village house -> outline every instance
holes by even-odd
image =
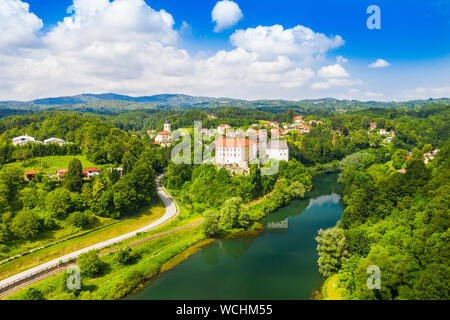
[[[309,133],[311,128],[311,126],[304,126],[302,130],[303,133]]]
[[[66,142],[64,140],[57,138],[50,138],[45,140],[44,139],[44,144],[50,144],[54,143],[59,145],[61,146],[65,144]]]
[[[151,139],[155,138],[157,134],[156,130],[147,130],[147,134]]]
[[[119,174],[120,178],[122,178],[124,173],[124,169],[120,167],[116,168],[112,168],[111,167],[110,172],[115,171],[117,171]]]
[[[377,127],[377,123],[375,122],[371,122],[373,123],[369,123],[370,128],[371,130],[375,130]]]
[[[216,119],[216,116],[208,114],[207,117],[210,119]]]
[[[312,120],[310,120],[309,123],[310,125],[314,124],[318,125],[322,125],[324,123],[322,121]]]
[[[302,116],[296,116],[294,119],[294,123],[296,124],[300,124],[304,122],[304,117]]]
[[[35,138],[27,135],[23,135],[12,139],[12,144],[15,146],[19,146],[24,145],[28,143],[38,143],[42,144],[42,142],[40,141],[35,140]]]
[[[269,159],[275,159],[279,161],[284,161],[288,162],[289,160],[289,149],[286,141],[282,140],[270,140],[268,144],[267,145],[266,153]]]
[[[386,135],[387,133],[386,129],[380,129],[379,132],[380,135]]]
[[[29,182],[35,179],[36,175],[40,172],[37,170],[30,170],[25,172],[25,176],[24,177],[27,182]]]
[[[63,177],[64,175],[68,170],[69,169],[58,169],[56,173],[57,178],[59,178],[59,179]]]
[[[275,121],[276,122],[270,122],[270,124],[268,124],[272,127],[274,127],[278,128],[279,127],[279,123]]]
[[[91,177],[98,176],[99,174],[99,169],[95,168],[90,168],[83,170],[83,173],[87,179],[90,179]]]

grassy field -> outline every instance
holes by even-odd
[[[84,169],[89,168],[98,168],[109,167],[107,166],[98,166],[86,159],[86,156],[82,155],[76,155],[74,156],[56,156],[40,157],[31,159],[26,161],[21,161],[7,164],[3,167],[17,167],[22,169],[26,171],[31,170],[38,170],[42,173],[49,174],[56,174],[57,169],[68,169],[69,162],[74,158],[76,158],[80,160]]]
[[[111,300],[123,298],[141,286],[155,275],[174,266],[178,262],[183,261],[186,257],[186,249],[193,248],[189,253],[194,254],[199,248],[194,244],[203,243],[205,237],[198,226],[183,229],[140,244],[133,247],[133,251],[137,253],[140,258],[134,264],[128,265],[119,265],[114,258],[116,253],[112,252],[100,258],[107,264],[103,275],[99,277],[91,279],[82,276],[82,287],[81,292],[76,293],[67,291],[65,282],[66,274],[59,274],[51,277],[31,286],[44,294],[45,299],[56,300],[73,300],[77,299],[84,300],[96,299],[105,300]],[[6,298],[9,299],[25,299],[24,295],[29,288],[25,288]]]
[[[92,232],[54,245],[18,258],[0,265],[0,279],[4,279],[8,277],[51,260],[86,247],[141,228],[155,221],[163,216],[165,212],[165,207],[161,203],[151,208],[146,209],[137,214],[132,216],[127,219]]]

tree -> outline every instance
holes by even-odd
[[[82,172],[82,166],[81,161],[75,158],[70,161],[68,171],[65,173],[64,178],[64,184],[70,191],[80,193],[83,185],[83,180],[84,176]]]
[[[31,239],[39,233],[41,226],[41,222],[39,218],[30,210],[23,210],[18,213],[13,219],[12,223],[11,228],[14,234],[19,238],[27,240]]]
[[[224,205],[220,211],[220,226],[224,229],[232,229],[241,226],[239,222],[239,214],[241,210],[245,210],[242,205],[242,198],[238,197],[232,197],[226,201]]]
[[[342,264],[349,256],[347,249],[346,236],[345,238],[344,230],[337,226],[324,230],[320,229],[316,238],[316,240],[318,243],[317,249],[319,253],[319,257],[318,262],[319,266],[319,270],[321,274],[327,277],[338,271],[341,268]]]
[[[71,194],[66,188],[62,187],[54,190],[49,193],[46,198],[45,205],[46,209],[50,212],[53,217],[58,218],[65,218],[71,207]]]
[[[204,213],[205,220],[202,224],[202,229],[204,234],[209,237],[213,237],[218,233],[219,229],[219,222],[218,215],[215,211],[211,210],[209,210]]]
[[[95,277],[101,275],[104,270],[105,265],[104,263],[100,258],[97,251],[93,250],[89,251],[89,252],[81,254],[77,260],[79,264],[80,270],[82,274],[88,277]]]

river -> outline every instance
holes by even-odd
[[[309,299],[313,289],[320,289],[322,278],[318,271],[316,243],[315,239],[318,229],[333,227],[342,216],[342,205],[341,201],[342,185],[337,183],[337,174],[329,174],[313,178],[313,190],[305,195],[305,199],[292,201],[288,206],[268,215],[263,221],[266,229],[257,235],[247,235],[225,240],[219,240],[207,246],[173,269],[159,275],[140,291],[127,298],[138,300],[160,300],[233,299],[285,299],[290,300]]]

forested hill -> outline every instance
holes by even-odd
[[[356,100],[339,100],[332,98],[293,101],[281,100],[264,100],[250,101],[225,98],[197,97],[187,95],[175,94],[166,94],[138,97],[133,97],[126,95],[120,95],[112,93],[105,94],[84,94],[73,96],[37,99],[32,101],[0,101],[0,110],[10,109],[25,110],[45,110],[50,109],[69,110],[87,112],[106,113],[136,110],[170,108],[196,108],[211,109],[225,107],[236,107],[252,109],[269,108],[282,108],[293,107],[306,110],[325,110],[343,112],[356,109],[365,109],[374,107],[387,108],[417,108],[425,105],[439,103],[450,103],[450,98],[422,100],[417,100],[405,102],[385,102],[369,101],[365,102]]]

